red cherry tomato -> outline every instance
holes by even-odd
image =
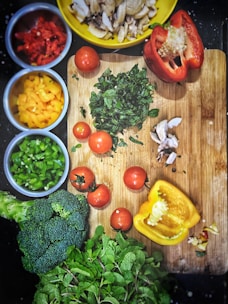
[[[104,184],[101,184],[97,185],[94,191],[92,191],[88,192],[87,196],[87,200],[90,205],[96,208],[102,208],[104,207],[110,202],[111,198],[111,193],[108,187]]]
[[[71,170],[69,178],[72,185],[74,187],[79,191],[82,192],[86,192],[93,188],[95,185],[95,176],[92,170],[85,166],[80,166],[82,167],[77,167]]]
[[[88,46],[84,46],[80,48],[75,54],[74,60],[75,64],[80,71],[85,72],[91,72],[97,68],[100,64],[100,59],[98,54],[94,48]]]
[[[145,170],[142,167],[138,166],[131,166],[133,167],[129,167],[125,172],[123,178],[125,185],[129,188],[133,190],[140,190],[145,184],[147,180],[147,174]]]
[[[128,231],[131,227],[133,223],[133,218],[131,213],[127,208],[121,207],[123,208],[119,208],[115,209],[111,215],[110,220],[110,224],[113,229],[123,231]]]
[[[101,130],[93,133],[89,136],[88,142],[90,149],[94,152],[99,154],[103,154],[109,152],[112,147],[113,143],[111,135],[105,131]]]
[[[80,121],[76,123],[73,127],[73,132],[74,136],[78,139],[87,139],[91,133],[91,129],[89,125],[86,122]]]

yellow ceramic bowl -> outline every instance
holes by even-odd
[[[149,37],[152,31],[151,29],[146,30],[145,32],[136,39],[131,41],[125,40],[122,43],[118,42],[117,37],[114,37],[114,39],[101,39],[94,36],[88,31],[88,27],[86,24],[82,24],[72,15],[68,9],[68,7],[72,2],[72,0],[57,0],[57,4],[65,20],[72,30],[82,38],[88,42],[97,46],[105,48],[114,49],[125,48],[133,46],[138,44],[142,42]],[[157,0],[156,6],[158,10],[156,15],[151,19],[151,24],[155,23],[159,23],[161,24],[165,23],[173,11],[176,5],[178,0]]]

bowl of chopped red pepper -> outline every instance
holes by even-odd
[[[46,130],[52,130],[60,124],[66,115],[69,103],[69,96],[66,84],[61,76],[57,72],[52,69],[44,69],[40,67],[39,70],[23,69],[19,70],[16,74],[13,75],[6,85],[3,95],[3,107],[7,117],[13,126],[22,131],[38,129]]]
[[[72,32],[64,20],[60,12],[56,6],[46,3],[38,3],[32,3],[21,8],[11,18],[6,28],[5,39],[6,48],[10,56],[20,67],[25,68],[39,69],[40,67],[51,68],[59,63],[67,54],[71,45],[72,39]]]

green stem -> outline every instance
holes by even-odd
[[[19,224],[21,222],[25,220],[26,220],[26,215],[28,208],[35,202],[31,201],[22,201],[18,200],[15,196],[11,195],[9,192],[0,190],[0,216],[4,218],[9,220],[13,220]]]

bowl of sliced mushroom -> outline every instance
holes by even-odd
[[[57,0],[57,5],[65,20],[72,30],[82,38],[88,42],[97,46],[113,49],[124,48],[130,47],[140,43],[150,36],[152,30],[149,26],[156,23],[162,24],[166,22],[176,6],[177,0],[164,1],[162,0],[109,0],[105,1],[95,0]]]

